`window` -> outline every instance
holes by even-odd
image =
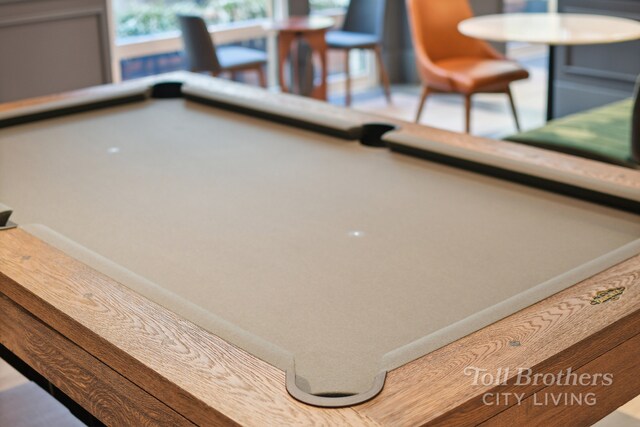
[[[345,8],[349,5],[349,0],[309,0],[311,9],[314,12],[331,9]]]
[[[553,2],[546,0],[504,0],[504,11],[508,13],[540,13],[549,11],[549,8]]]
[[[179,30],[176,15],[181,13],[201,15],[210,24],[225,24],[262,18],[267,17],[267,0],[114,0],[114,7],[116,35],[119,40],[137,36],[146,36],[170,32]]]
[[[209,25],[220,25],[224,33],[219,38],[219,43],[224,44],[242,42],[255,44],[251,47],[264,48],[264,31],[258,21],[267,17],[268,4],[273,0],[113,0],[113,15],[116,38],[114,45],[113,58],[117,65],[114,70],[117,80],[123,80],[161,73],[184,69],[184,59],[181,54],[182,44],[180,37],[177,15],[182,13],[202,16]]]
[[[181,52],[182,47],[176,15],[183,13],[202,16],[216,34],[216,43],[220,45],[241,43],[253,48],[266,49],[266,33],[262,24],[274,10],[282,7],[289,0],[113,0],[113,15],[116,38],[112,55],[115,63],[114,74],[117,80],[124,80],[183,69],[185,65]],[[312,13],[326,14],[336,18],[338,27],[350,0],[309,0]],[[372,74],[373,64],[366,52],[352,52],[350,63],[354,81]],[[344,53],[331,51],[329,60],[330,68],[330,83],[339,83],[343,80],[344,60]]]

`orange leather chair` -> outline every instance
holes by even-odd
[[[459,93],[465,96],[466,123],[465,127],[467,134],[470,130],[471,96],[476,93],[504,93],[508,95],[517,129],[521,130],[509,84],[514,81],[528,78],[529,74],[515,62],[507,59],[485,42],[462,35],[456,27],[463,20],[473,16],[472,10],[467,0],[407,0],[408,14],[412,29],[412,34],[418,70],[423,82],[423,88],[419,106],[415,121],[418,122],[428,95],[435,92]]]

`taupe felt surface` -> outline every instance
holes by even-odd
[[[12,207],[18,224],[42,223],[47,227],[26,227],[31,232],[166,307],[284,370],[294,364],[300,388],[313,393],[366,391],[377,372],[392,369],[573,284],[640,251],[640,222],[637,216],[565,197],[378,149],[177,99],[144,102],[4,129],[0,133],[0,201]]]

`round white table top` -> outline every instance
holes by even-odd
[[[640,22],[629,19],[599,15],[556,13],[515,13],[481,16],[472,18],[462,21],[458,26],[459,31],[466,36],[487,40],[502,42],[512,41],[556,45],[571,45],[612,43],[640,39]]]

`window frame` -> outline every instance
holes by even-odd
[[[269,23],[275,17],[279,18],[287,16],[286,0],[267,0],[267,18],[242,21],[231,23],[209,25],[208,29],[212,38],[219,44],[235,43],[264,37],[267,41],[267,53],[269,58],[267,71],[269,88],[277,88],[277,67],[276,36],[265,29],[265,24]],[[116,22],[112,2],[107,2],[111,5],[108,11],[111,43],[111,57],[113,82],[122,82],[121,61],[144,56],[181,51],[183,47],[179,30],[152,35],[128,37],[119,39],[116,34]],[[352,84],[354,89],[373,86],[377,80],[378,73],[376,63],[367,56],[365,66],[365,71],[352,76]],[[339,8],[333,8],[316,12],[316,14],[332,17],[336,20],[336,26],[341,26],[346,10]],[[345,76],[342,74],[330,76],[328,83],[330,92],[336,92],[344,86]]]

